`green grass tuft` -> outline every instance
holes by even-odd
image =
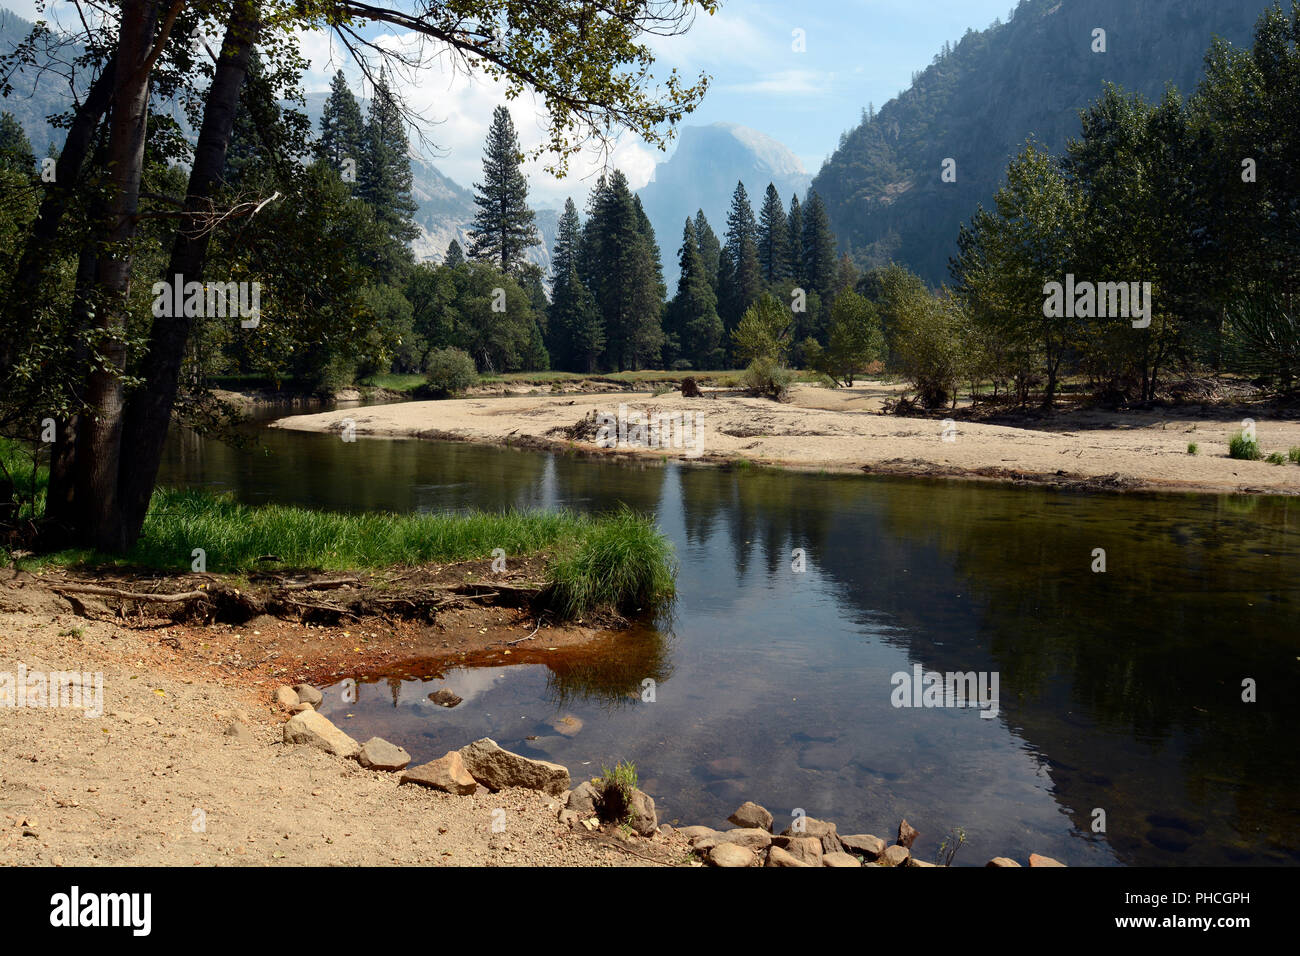
[[[1283,465],[1287,463],[1287,457],[1279,452],[1274,452],[1269,454],[1265,460],[1267,463],[1275,465]]]
[[[1187,446],[1187,454],[1194,456],[1199,453],[1199,448],[1198,444],[1194,442],[1190,442]]]
[[[552,604],[564,618],[578,618],[597,610],[608,609],[629,613],[653,607],[672,597],[675,591],[676,562],[671,545],[651,520],[624,507],[594,523],[574,543],[562,550],[551,566]]]
[[[1263,456],[1257,440],[1246,436],[1244,432],[1238,432],[1231,437],[1229,445],[1229,457],[1233,459],[1246,460],[1260,460]]]

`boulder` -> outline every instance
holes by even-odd
[[[503,749],[494,740],[485,737],[462,748],[459,752],[466,768],[473,778],[491,790],[496,791],[513,787],[537,790],[557,796],[570,788],[570,777],[568,769],[555,763],[531,759]]]
[[[997,868],[1006,867],[1019,867],[1022,865],[1012,859],[1004,857],[995,857],[986,864],[986,867],[993,867]]]
[[[570,792],[566,802],[566,807],[576,812],[585,819],[596,815],[596,806],[600,796],[599,789],[592,781],[588,780],[581,783]]]
[[[913,867],[921,867],[936,868],[937,864],[924,861],[915,857],[911,857],[909,865]]]
[[[315,711],[305,711],[292,717],[284,724],[283,739],[285,744],[312,746],[340,757],[352,757],[361,749],[359,744],[322,715]]]
[[[358,761],[364,767],[375,770],[393,772],[404,769],[409,765],[411,757],[404,749],[378,737],[371,737],[361,748],[358,754]]]
[[[684,837],[689,841],[693,841],[699,838],[712,835],[716,835],[718,831],[708,827],[702,826],[687,826],[678,828],[676,832]]]
[[[752,866],[756,859],[755,854],[750,850],[736,844],[723,842],[717,845],[708,853],[708,860],[714,867],[737,868]]]
[[[630,804],[630,813],[628,823],[637,833],[644,837],[654,836],[658,828],[658,823],[654,799],[640,789],[635,789],[632,794]]]
[[[728,818],[728,822],[732,823],[741,828],[757,828],[770,832],[773,822],[773,815],[763,807],[750,801],[746,801]]]
[[[558,818],[558,822],[569,827],[573,827],[577,825],[582,818],[579,813],[571,809],[564,808],[559,811]]]
[[[311,704],[304,702],[300,702],[289,709],[292,714],[297,714],[309,711],[315,711]]]
[[[814,837],[819,839],[828,834],[836,834],[836,824],[810,817],[802,817],[789,827],[782,831],[782,835],[796,838],[807,837]]]
[[[915,840],[920,833],[905,820],[905,819],[900,822],[896,844],[911,849]]]
[[[846,835],[839,838],[846,852],[862,856],[869,860],[876,860],[886,847],[885,840],[870,834],[858,834],[856,835]]]
[[[476,779],[468,772],[460,753],[456,751],[450,751],[442,757],[432,762],[408,769],[400,776],[399,785],[409,783],[453,794],[467,795],[476,792]]]
[[[822,860],[823,866],[834,867],[851,867],[856,868],[861,866],[860,862],[856,857],[844,852],[830,852],[828,853],[823,853]]]
[[[886,866],[904,866],[908,864],[910,859],[910,849],[896,844],[886,848],[877,861]]]
[[[323,700],[323,696],[321,692],[309,684],[304,683],[296,685],[295,689],[300,702],[309,704],[315,707],[319,706]]]
[[[274,693],[274,701],[276,705],[285,710],[291,710],[297,707],[301,702],[297,692],[290,687],[286,686],[280,686]]]
[[[771,834],[767,830],[756,828],[740,828],[724,831],[716,834],[721,841],[743,846],[754,851],[766,849],[772,842]]]
[[[1052,858],[1036,854],[1031,853],[1029,857],[1029,867],[1064,867],[1065,865]]]
[[[769,849],[765,866],[770,867],[808,867],[812,864],[806,863],[780,847],[774,845]]]
[[[817,838],[804,837],[790,838],[786,851],[797,860],[811,866],[822,866],[823,849],[821,840]]]

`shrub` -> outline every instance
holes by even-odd
[[[1279,452],[1274,452],[1269,454],[1265,460],[1268,463],[1275,465],[1283,465],[1287,463],[1288,458]]]
[[[1187,454],[1195,456],[1199,451],[1199,447],[1197,443],[1192,442],[1187,445]]]
[[[449,397],[462,392],[477,382],[478,378],[475,363],[467,353],[459,349],[449,347],[435,350],[429,354],[426,382],[426,390],[435,397]]]
[[[784,401],[788,396],[788,389],[794,377],[792,372],[769,357],[756,357],[748,366],[743,376],[743,385],[755,394],[768,397],[778,401]]]
[[[1294,446],[1288,450],[1288,458],[1292,463],[1300,464],[1300,446]]]
[[[1233,459],[1246,460],[1259,460],[1263,457],[1257,440],[1248,436],[1243,432],[1239,432],[1231,437],[1229,445],[1229,457]]]

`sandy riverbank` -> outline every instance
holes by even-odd
[[[148,617],[87,619],[31,575],[8,571],[0,584],[0,633],[7,635],[0,673],[78,671],[103,674],[100,715],[66,707],[0,707],[0,865],[512,865],[615,866],[682,862],[689,852],[684,841],[670,837],[614,839],[605,834],[576,832],[557,822],[559,800],[536,791],[516,789],[460,797],[397,784],[397,775],[368,770],[309,747],[287,747],[282,741],[283,714],[271,702],[276,685],[344,673],[351,673],[411,658],[516,662],[575,651],[588,635],[543,631],[534,651],[502,644],[527,634],[533,625],[505,608],[467,608],[446,619],[441,630],[421,634],[373,621],[309,628],[268,618],[242,626],[182,624]],[[492,832],[493,811],[506,810],[506,832]]]
[[[578,449],[594,453],[666,456],[717,464],[742,458],[758,464],[797,469],[968,478],[1105,489],[1300,494],[1300,466],[1228,459],[1227,442],[1245,418],[1253,418],[1264,454],[1300,446],[1300,420],[1271,418],[1263,408],[1206,406],[1115,412],[1098,410],[1064,411],[1051,418],[997,424],[966,419],[959,409],[953,440],[944,441],[943,417],[904,417],[883,413],[882,406],[900,390],[881,382],[859,382],[850,390],[797,384],[787,404],[726,392],[687,400],[674,391],[654,398],[649,392],[590,395],[548,395],[413,402],[294,416],[274,422],[272,427],[324,432],[342,431],[350,421],[357,436],[407,437]],[[647,448],[624,444],[613,450],[597,447],[594,435],[581,436],[583,420],[599,414],[617,414],[620,402],[646,416],[696,412],[701,430],[698,455],[685,448]],[[1198,443],[1199,455],[1187,454],[1188,443]]]

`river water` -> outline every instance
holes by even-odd
[[[253,448],[237,449],[180,432],[169,443],[159,482],[231,491],[241,499],[348,511],[564,508],[598,512],[623,503],[653,514],[678,551],[679,595],[674,607],[580,663],[477,668],[362,683],[355,704],[329,693],[323,711],[358,739],[380,734],[424,761],[484,735],[511,749],[568,765],[577,780],[621,759],[633,760],[664,821],[718,826],[746,798],[770,808],[783,828],[796,808],[853,832],[891,836],[903,816],[923,833],[915,848],[930,857],[949,828],[961,827],[968,838],[955,865],[1041,852],[1071,865],[1294,864],[1300,853],[1300,500],[1230,496],[1077,493],[960,482],[724,470],[652,462],[639,467],[565,455],[448,443],[339,437],[271,430]],[[997,706],[900,706],[895,680],[927,670],[997,677]],[[454,708],[438,707],[427,696],[445,687],[464,699]]]

